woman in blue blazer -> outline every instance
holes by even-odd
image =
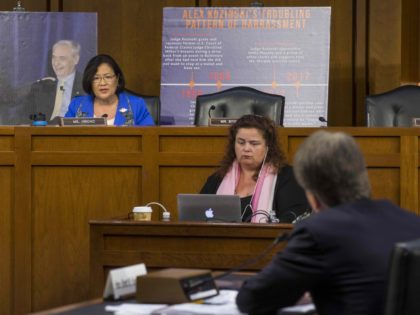
[[[88,62],[83,75],[83,88],[88,95],[84,96],[75,97],[71,102],[65,117],[106,117],[108,125],[122,125],[149,126],[154,125],[153,119],[148,111],[144,101],[141,97],[132,95],[124,91],[125,87],[125,81],[124,76],[120,68],[113,58],[108,55],[102,54],[94,57]]]

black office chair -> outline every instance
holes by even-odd
[[[367,126],[370,127],[408,127],[412,126],[412,118],[420,118],[420,87],[412,85],[405,85],[384,93],[375,95],[366,96]]]
[[[160,98],[159,96],[149,96],[140,94],[127,89],[126,88],[126,92],[133,95],[138,96],[143,98],[146,104],[146,106],[149,112],[153,118],[155,125],[160,125],[160,111],[161,107]]]
[[[285,97],[280,95],[266,93],[249,87],[244,87],[240,86],[225,90],[215,93],[202,95],[198,96],[196,100],[195,125],[200,126],[208,125],[209,117],[209,112],[212,118],[238,118],[246,114],[254,114],[268,117],[275,121],[278,125],[282,125],[284,112]]]
[[[412,241],[396,244],[391,255],[390,268],[385,309],[385,315],[420,315],[420,239]]]

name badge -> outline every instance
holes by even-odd
[[[237,118],[209,118],[209,126],[229,126],[235,123],[239,119]]]
[[[105,126],[107,125],[107,121],[105,117],[91,118],[87,117],[77,118],[67,118],[61,117],[60,120],[60,126]]]
[[[134,295],[136,292],[136,280],[138,276],[144,275],[148,274],[144,263],[140,264],[129,266],[121,268],[112,269],[108,274],[104,290],[103,297],[105,299],[111,297],[117,300],[122,297],[130,295]]]
[[[415,127],[420,127],[420,118],[413,118],[412,121],[412,126]]]

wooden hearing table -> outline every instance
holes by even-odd
[[[162,203],[172,214],[174,230],[196,231],[200,227],[176,226],[177,214],[176,199],[177,193],[197,193],[206,179],[217,167],[225,151],[227,132],[226,127],[129,127],[125,128],[105,127],[46,127],[2,126],[0,130],[0,250],[0,314],[20,315],[90,299],[89,220],[122,217],[134,207],[156,201]],[[385,198],[419,215],[420,128],[383,128],[341,127],[323,129],[329,131],[343,131],[354,136],[365,157],[374,198]],[[262,249],[277,232],[272,232],[259,248],[253,248],[247,233],[266,232],[266,228],[219,226],[204,227],[205,234],[225,229],[224,233],[237,233],[239,245],[223,236],[219,243],[214,235],[209,243],[216,248],[206,248],[214,255],[200,256],[193,253],[206,244],[205,236],[193,235],[194,242],[178,236],[186,244],[174,245],[171,236],[160,235],[167,243],[148,238],[148,245],[127,235],[128,243],[124,243],[120,237],[121,246],[137,245],[125,258],[125,265],[140,260],[156,262],[156,268],[168,266],[167,262],[177,262],[176,266],[192,266],[201,257],[203,265],[211,265],[214,260],[227,266],[232,266]],[[298,147],[308,136],[320,128],[279,128],[279,140],[290,164]],[[96,259],[105,259],[104,270],[119,265],[117,254],[121,251],[117,247],[114,251]],[[109,235],[104,241],[105,249],[112,247],[117,240]],[[189,246],[184,255],[176,255],[174,248],[181,248]],[[150,248],[153,244],[155,251],[138,252],[139,248]],[[153,220],[159,220],[159,212],[154,209]],[[224,250],[228,245],[231,255],[224,255]],[[237,254],[247,248],[249,255]],[[163,226],[156,228],[156,233],[162,233]],[[161,252],[155,245],[156,241],[161,247]]]
[[[161,222],[157,221],[145,222],[140,222],[125,220],[94,220],[90,222],[90,279],[91,297],[97,297],[102,295],[107,272],[112,268],[141,263],[145,263],[148,271],[169,267],[180,268],[198,268],[216,270],[225,270],[236,267],[245,261],[255,257],[270,245],[278,235],[291,230],[292,224],[260,224],[238,223],[174,222]],[[257,263],[246,268],[246,270],[253,271],[258,270],[267,263],[275,252],[282,248],[285,244],[280,244],[272,252]]]

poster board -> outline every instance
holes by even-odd
[[[268,93],[284,95],[286,99],[284,125],[290,127],[307,127],[320,126],[319,116],[328,119],[328,93],[331,7],[222,7],[178,8],[164,8],[162,47],[161,98],[161,123],[187,125],[194,124],[195,100],[198,95],[212,93],[237,86],[249,86]]]
[[[38,112],[37,108],[33,108],[34,98],[42,98],[57,86],[56,74],[52,64],[52,46],[60,40],[70,40],[80,44],[80,58],[76,65],[76,71],[80,77],[89,59],[97,54],[97,13],[32,12],[0,12],[0,124],[20,124],[29,122],[28,115]],[[30,92],[37,83],[42,86],[44,95],[30,95]],[[50,107],[55,104],[45,104]],[[45,99],[44,103],[51,102]]]

